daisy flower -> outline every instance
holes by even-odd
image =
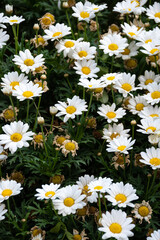
[[[56,184],[50,183],[52,184],[48,184],[42,185],[42,188],[37,188],[36,190],[38,193],[34,195],[36,196],[38,200],[49,199],[54,199],[56,198],[56,194],[58,189],[60,186],[60,184]]]
[[[156,23],[160,23],[160,3],[156,2],[153,3],[155,4],[148,6],[150,7],[146,9],[146,15],[147,15],[149,19],[153,19]]]
[[[136,131],[140,132],[144,134],[157,134],[157,133],[160,129],[160,119],[151,118],[147,118],[145,119],[141,119],[141,125],[139,124],[136,125],[138,126],[142,129],[139,129]]]
[[[155,82],[151,83],[153,84],[148,84],[147,87],[148,93],[142,97],[144,97],[145,100],[146,98],[147,103],[150,103],[152,105],[159,103],[160,99],[160,84],[158,84]]]
[[[77,209],[79,209],[83,208],[86,204],[83,200],[84,200],[86,196],[85,194],[81,194],[82,192],[77,185],[70,186],[70,185],[60,189],[59,190],[57,194],[57,199],[54,199],[52,200],[54,208],[57,210],[58,210],[58,214],[62,214],[64,216],[72,214],[75,214]]]
[[[60,24],[58,23],[54,26],[50,25],[49,27],[50,28],[43,31],[47,34],[43,36],[45,40],[49,40],[53,41],[57,39],[61,38],[67,35],[71,34],[71,28],[64,24],[64,23]]]
[[[106,74],[102,76],[101,76],[100,80],[104,81],[107,85],[107,86],[111,84],[113,84],[119,79],[121,79],[121,74],[119,73],[110,73]]]
[[[41,94],[45,91],[43,91],[41,86],[40,88],[38,84],[35,84],[31,81],[25,84],[21,83],[19,85],[15,86],[15,90],[12,91],[12,95],[18,97],[16,98],[20,101],[23,101],[27,99],[33,99],[35,97],[41,96]]]
[[[44,63],[44,61],[43,54],[40,54],[35,57],[33,57],[30,51],[28,50],[30,49],[26,49],[23,53],[23,51],[19,51],[19,55],[14,55],[14,57],[13,61],[14,61],[16,65],[20,66],[21,71],[27,73],[27,75],[30,71],[34,71],[37,68],[43,65]]]
[[[90,182],[91,182],[95,180],[96,180],[94,176],[92,175],[90,176],[86,174],[87,175],[85,175],[81,177],[80,176],[77,182],[76,180],[77,186],[78,184],[79,189],[81,189],[83,194],[87,195],[86,196],[87,201],[91,203],[96,202],[97,202],[98,194],[95,192],[89,192],[89,190],[90,190],[88,186]]]
[[[5,34],[8,32],[4,31],[2,30],[4,29],[0,29],[0,48],[3,48],[4,45],[6,45],[6,40],[7,42],[10,37],[8,34]]]
[[[132,149],[134,144],[136,140],[132,140],[132,138],[127,139],[129,138],[122,136],[118,137],[120,138],[115,138],[111,141],[109,143],[107,146],[107,147],[106,151],[109,152],[118,152],[126,154],[128,154],[128,150],[131,150]]]
[[[34,240],[43,240],[45,238],[40,234],[39,234],[35,236],[31,239]]]
[[[144,119],[145,118],[160,118],[160,107],[156,106],[158,105],[154,106],[155,107],[148,105],[150,106],[144,107],[144,109],[140,112],[138,113],[139,117]]]
[[[63,142],[60,148],[61,150],[62,148],[62,152],[66,158],[67,156],[68,155],[66,154],[71,153],[73,157],[76,155],[77,155],[76,150],[77,150],[79,149],[78,144],[76,141],[72,140],[67,140],[63,141]]]
[[[97,80],[93,78],[89,80],[87,79],[80,79],[78,85],[80,85],[84,87],[84,88],[93,89],[100,88],[104,88],[108,85],[105,83],[104,82],[104,81],[100,79],[98,80]]]
[[[138,78],[140,82],[138,86],[142,87],[142,89],[147,89],[147,85],[151,83],[156,82],[156,83],[160,82],[160,76],[155,74],[153,71],[148,71],[146,70],[144,74],[145,75],[140,75]]]
[[[51,25],[55,23],[55,19],[54,15],[50,14],[52,13],[47,12],[46,14],[42,16],[43,17],[38,19],[40,22],[42,29],[46,29],[47,28]]]
[[[8,149],[10,150],[12,154],[17,151],[18,148],[27,147],[29,146],[29,143],[26,141],[29,141],[33,139],[32,136],[35,134],[31,131],[27,132],[29,128],[29,126],[26,122],[24,125],[24,123],[20,121],[17,122],[13,121],[15,122],[11,122],[9,126],[9,124],[3,126],[2,128],[5,134],[0,134],[0,144],[4,145],[4,149]]]
[[[110,178],[103,177],[105,178],[100,177],[92,181],[88,184],[89,192],[98,192],[103,193],[107,192],[107,191],[111,184],[113,180]]]
[[[4,150],[4,147],[0,145],[0,164],[7,159],[7,156]]]
[[[89,13],[90,12],[96,13],[103,10],[107,8],[107,4],[95,5],[97,4],[90,3],[90,7],[89,4],[87,4],[89,5],[85,8],[88,9]]]
[[[109,142],[115,138],[119,138],[120,136],[129,137],[128,131],[129,133],[130,129],[126,129],[125,131],[123,124],[122,123],[118,124],[115,124],[114,122],[113,126],[109,125],[107,130],[105,127],[103,130],[103,135],[102,139],[104,139],[108,142]]]
[[[75,12],[71,15],[74,17],[78,18],[78,21],[85,21],[89,23],[89,21],[95,17],[95,13],[94,15],[93,11],[89,10],[88,7],[91,7],[91,3],[88,1],[87,0],[83,6],[83,3],[81,2],[76,3],[76,5],[72,7],[72,10]]]
[[[100,43],[99,48],[103,50],[105,54],[109,54],[109,56],[117,55],[122,52],[123,52],[123,51],[128,45],[127,40],[126,38],[122,38],[120,34],[115,32],[111,34],[110,33],[105,36],[104,36],[102,40],[100,40]]]
[[[28,76],[23,75],[25,74],[20,74],[20,76],[17,71],[13,72],[9,72],[7,75],[6,73],[2,79],[2,81],[1,85],[3,88],[9,86],[13,89],[11,90],[15,90],[15,86],[19,86],[20,83],[27,84],[29,81]]]
[[[152,232],[154,233],[151,233],[151,237],[147,237],[147,240],[159,240],[160,238],[160,229],[159,228],[156,232],[156,230]]]
[[[87,106],[85,101],[79,98],[79,96],[75,96],[71,99],[67,98],[67,103],[59,101],[58,100],[58,104],[55,104],[55,106],[60,112],[57,113],[56,116],[60,116],[65,115],[64,120],[64,122],[67,122],[69,118],[74,119],[76,115],[81,115],[83,111],[87,111]]]
[[[79,61],[77,61],[76,60],[75,65],[73,68],[76,70],[76,74],[81,75],[81,78],[97,78],[97,77],[96,73],[100,71],[101,70],[97,67],[97,63],[93,60],[88,60],[88,61],[84,59],[85,60]]]
[[[116,81],[114,87],[115,88],[121,93],[123,94],[123,97],[127,97],[128,94],[132,96],[133,95],[129,92],[136,91],[138,89],[142,89],[139,87],[135,87],[135,82],[136,76],[135,74],[131,75],[130,73],[122,73],[122,78]]]
[[[87,60],[95,58],[96,51],[96,47],[92,46],[91,48],[90,43],[91,42],[83,42],[85,41],[81,42],[78,44],[76,44],[76,46],[73,52],[72,57],[73,59],[77,60],[81,60],[85,59]]]
[[[5,22],[10,24],[11,25],[15,24],[19,24],[24,21],[26,20],[21,16],[19,17],[15,15],[14,16],[6,17]]]
[[[128,14],[132,13],[135,9],[137,5],[137,3],[133,1],[132,2],[129,0],[124,0],[126,1],[118,2],[113,9],[113,11],[118,12],[122,14]]]
[[[118,122],[118,119],[123,118],[123,117],[126,113],[126,111],[122,108],[120,108],[116,110],[115,111],[116,105],[114,102],[111,106],[102,104],[101,107],[98,108],[99,111],[97,113],[102,116],[106,119],[107,119],[108,123],[114,122]]]
[[[145,49],[140,49],[140,51],[147,55],[152,56],[153,56],[159,53],[160,51],[160,45],[155,42],[149,42],[147,45],[145,44],[141,46]]]
[[[148,104],[144,98],[143,96],[138,95],[138,96],[130,98],[129,100],[129,104],[127,106],[130,112],[135,115],[136,114],[142,113],[141,112]]]
[[[22,188],[20,183],[18,183],[14,180],[4,180],[0,181],[0,202],[4,202],[3,201],[8,199],[11,196],[18,195],[21,191],[24,188]]]
[[[134,11],[133,11],[135,15],[141,15],[142,11],[143,12],[147,10],[143,7],[142,6],[148,1],[146,0],[129,0],[133,3],[134,2],[136,2],[136,7]]]
[[[136,45],[141,47],[146,45],[147,47],[148,43],[152,43],[153,42],[158,44],[159,38],[159,30],[158,32],[156,28],[153,30],[145,31],[144,29],[144,31],[140,33],[137,39],[137,40],[140,42],[136,43]]]
[[[5,209],[5,204],[0,204],[0,220],[1,222],[4,218],[5,220],[5,217],[4,215],[7,211],[7,209]]]
[[[135,208],[132,211],[132,213],[136,214],[134,216],[134,218],[140,219],[140,224],[142,223],[143,219],[149,223],[150,223],[151,215],[152,213],[152,209],[148,201],[147,203],[144,199],[142,202],[143,203],[138,204],[135,204]]]
[[[110,188],[107,191],[107,193],[110,195],[106,195],[106,199],[111,202],[113,206],[118,205],[118,207],[122,207],[124,208],[128,206],[130,207],[134,207],[134,204],[131,202],[138,199],[139,198],[136,194],[136,189],[134,189],[132,185],[128,183],[124,185],[123,181],[118,183],[115,183],[111,184]]]
[[[5,23],[6,16],[4,16],[4,13],[0,13],[0,27],[2,28],[6,28],[6,26],[2,23]]]
[[[123,26],[121,23],[122,30],[123,28],[123,33],[125,33],[129,38],[133,39],[137,39],[139,35],[143,31],[142,27],[141,29],[138,29],[138,27],[134,25],[130,25],[126,23],[125,22]]]
[[[156,148],[152,147],[148,149],[146,149],[146,152],[142,152],[140,153],[142,158],[143,159],[138,160],[141,162],[147,165],[150,165],[151,166],[153,170],[155,170],[159,168],[160,168],[160,148]]]
[[[135,41],[131,41],[131,42],[127,48],[125,48],[123,52],[119,53],[120,54],[115,57],[119,58],[120,57],[124,60],[129,59],[134,56],[138,55],[138,51],[136,51],[140,48],[136,45],[136,42]]]
[[[98,229],[98,230],[102,232],[104,232],[104,234],[102,237],[102,239],[114,238],[118,240],[128,240],[128,237],[132,237],[134,235],[132,231],[131,231],[135,226],[133,223],[132,225],[133,219],[129,217],[127,217],[127,214],[121,210],[116,210],[112,209],[111,212],[108,212],[108,211],[104,214],[102,214],[101,225],[103,226]]]
[[[75,229],[73,229],[73,239],[76,240],[87,240],[90,238],[86,237],[87,236],[85,232],[85,230],[84,230],[80,233]]]
[[[72,55],[75,48],[77,44],[83,40],[83,38],[80,38],[76,40],[69,39],[61,40],[55,45],[55,49],[56,48],[58,53],[64,52],[63,53],[64,57],[69,56],[71,59],[72,57]]]

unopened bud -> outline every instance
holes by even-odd
[[[65,79],[66,78],[70,75],[66,73],[64,75]]]
[[[97,156],[101,156],[102,155],[100,151],[99,153],[98,151]]]
[[[6,6],[5,4],[5,9],[6,13],[11,14],[12,14],[13,10],[13,5],[11,5],[7,4]]]
[[[48,77],[44,74],[42,74],[40,78],[43,80],[46,80],[47,78]]]
[[[58,111],[58,109],[56,107],[52,106],[50,106],[49,110],[51,115],[55,115]]]
[[[131,123],[131,125],[136,125],[137,124],[136,120],[132,120]]]
[[[12,94],[12,87],[8,86],[4,87],[2,90],[3,94],[8,96]]]
[[[26,222],[26,219],[21,219],[22,222]]]
[[[43,117],[38,117],[37,120],[38,124],[40,124],[41,125],[45,123],[45,121]]]
[[[68,2],[63,2],[62,5],[63,8],[69,8]]]
[[[37,24],[34,24],[33,29],[35,30],[39,30],[40,26],[39,28],[39,24],[35,23]]]

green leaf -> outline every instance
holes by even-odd
[[[66,231],[66,236],[68,240],[73,240],[73,236],[70,232]]]
[[[49,231],[52,233],[58,233],[60,230],[61,226],[61,222],[59,222]]]

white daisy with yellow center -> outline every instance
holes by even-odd
[[[130,42],[129,46],[126,47],[123,51],[124,52],[122,52],[118,55],[115,57],[117,58],[121,57],[124,61],[125,60],[129,59],[134,56],[137,56],[138,55],[138,51],[136,51],[140,48],[136,45],[136,42],[135,41],[131,41],[131,44]]]
[[[146,108],[145,106],[141,112],[139,112],[138,116],[139,114],[139,117],[144,119],[147,118],[155,118],[153,119],[158,118],[160,118],[160,107],[156,106],[158,105],[152,106],[148,105]]]
[[[135,44],[140,47],[147,45],[146,46],[150,43],[154,43],[153,42],[158,44],[159,40],[159,32],[158,28],[155,28],[155,29],[147,31],[145,30],[139,34],[139,35],[137,39],[139,41]]]
[[[76,71],[76,74],[80,75],[82,79],[83,78],[96,78],[98,77],[96,73],[97,73],[101,70],[97,67],[97,63],[93,60],[89,60],[83,59],[85,60],[79,60],[75,62],[75,66],[73,67]]]
[[[138,86],[142,87],[142,89],[147,89],[147,87],[148,85],[153,83],[154,82],[159,83],[160,81],[160,77],[157,73],[157,75],[152,71],[151,70],[149,71],[146,70],[144,74],[145,75],[140,75],[138,78],[140,82]]]
[[[132,231],[131,231],[135,226],[136,225],[132,224],[133,220],[131,217],[127,217],[127,214],[121,210],[116,210],[112,209],[111,212],[108,212],[108,211],[104,214],[102,214],[101,225],[103,226],[97,229],[100,231],[105,233],[104,234],[102,237],[102,239],[107,239],[114,238],[118,240],[123,239],[128,240],[128,237],[132,237],[134,235]]]
[[[132,214],[133,213],[135,214],[134,218],[140,219],[140,224],[142,223],[143,219],[149,223],[150,223],[150,220],[152,216],[151,217],[152,213],[152,209],[148,201],[147,203],[144,199],[142,202],[143,203],[135,204],[135,208],[132,210]]]
[[[145,134],[157,134],[160,130],[160,121],[159,117],[158,119],[151,117],[150,118],[142,119],[141,119],[140,123],[141,121],[141,125],[139,124],[136,125],[138,126],[142,129],[138,129],[137,131],[142,133]]]
[[[7,209],[5,209],[5,204],[0,204],[0,220],[1,222],[4,218],[5,220],[5,217],[4,215],[7,211]]]
[[[125,114],[126,116],[126,111],[122,108],[120,108],[116,110],[115,111],[116,106],[114,102],[111,106],[102,104],[101,107],[98,108],[99,111],[97,112],[98,114],[106,119],[107,119],[108,123],[114,122],[118,122],[118,121],[121,117],[122,119]]]
[[[82,2],[80,2],[76,3],[75,6],[72,7],[72,10],[75,12],[71,15],[73,16],[79,19],[77,20],[79,21],[85,21],[89,23],[89,21],[95,17],[95,16],[94,12],[90,9],[91,3],[88,1],[87,0],[84,4],[84,6]]]
[[[140,153],[142,158],[143,159],[138,160],[141,162],[152,167],[153,170],[158,169],[160,168],[160,148],[156,148],[152,147],[148,149],[146,149],[146,152],[142,152]]]
[[[2,162],[5,161],[7,159],[7,155],[4,151],[4,147],[0,145],[0,164],[2,160]]]
[[[56,197],[57,191],[58,193],[58,189],[60,186],[60,184],[56,184],[50,183],[52,184],[48,184],[42,185],[42,188],[37,188],[36,190],[38,193],[34,195],[36,196],[38,200],[49,199],[55,199]]]
[[[145,96],[144,94],[144,100],[145,98],[147,102],[152,105],[159,103],[160,99],[160,84],[158,84],[155,82],[152,83],[147,85],[147,88],[148,92]]]
[[[150,42],[146,45],[147,44],[142,45],[143,49],[140,49],[141,52],[149,56],[152,56],[157,55],[160,51],[160,45],[158,44],[156,43],[158,42]]]
[[[45,40],[49,40],[53,41],[57,39],[59,39],[67,35],[70,35],[71,33],[71,28],[66,25],[63,22],[62,24],[58,23],[57,24],[53,26],[51,25],[48,27],[50,28],[43,31],[47,34],[43,36]]]
[[[85,88],[94,90],[92,89],[98,89],[102,88],[102,89],[106,87],[107,85],[103,80],[99,79],[98,80],[93,78],[89,80],[87,79],[80,79],[78,85],[80,85],[84,87]]]
[[[111,184],[110,188],[107,191],[107,193],[110,195],[106,195],[106,199],[111,202],[113,206],[119,205],[118,206],[118,207],[122,207],[124,208],[128,206],[130,207],[134,207],[134,204],[131,202],[138,199],[139,198],[136,194],[136,189],[134,189],[132,185],[128,183],[124,185],[123,181],[118,183],[115,183]]]
[[[127,133],[131,130],[129,129],[124,129],[124,127],[122,123],[118,124],[115,124],[114,122],[113,126],[109,125],[107,130],[105,127],[103,130],[103,135],[102,139],[104,139],[108,142],[109,142],[115,138],[119,138],[121,136],[127,137],[131,136]]]
[[[92,46],[90,46],[90,42],[88,42],[82,41],[84,42],[80,42],[79,44],[76,44],[76,46],[73,52],[72,57],[73,59],[77,60],[81,60],[85,59],[87,60],[95,58],[96,51],[96,47]]]
[[[119,73],[109,73],[107,74],[106,74],[102,76],[101,76],[100,80],[104,81],[107,85],[107,86],[115,83],[117,80],[122,78],[121,74]]]
[[[2,81],[1,85],[3,88],[8,86],[12,88],[12,90],[15,90],[15,86],[19,86],[20,82],[21,83],[25,84],[29,82],[29,81],[28,77],[23,74],[21,74],[19,75],[17,71],[13,72],[9,72],[7,75],[6,73],[2,79]]]
[[[152,234],[151,232],[151,237],[147,237],[147,240],[159,240],[160,238],[160,229],[156,230],[154,230]]]
[[[123,136],[118,137],[120,138],[115,138],[111,141],[109,143],[107,146],[106,151],[109,152],[118,152],[126,154],[128,154],[128,150],[131,150],[132,149],[134,144],[136,140],[132,140],[132,138],[128,138]]]
[[[135,9],[137,5],[137,4],[136,2],[132,2],[128,0],[129,1],[126,1],[118,2],[113,9],[114,12],[118,12],[122,14],[129,14],[133,13],[133,12]]]
[[[21,83],[13,88],[15,88],[16,89],[12,91],[12,95],[16,97],[19,101],[23,101],[27,99],[34,99],[32,98],[37,97],[41,96],[41,95],[44,91],[43,92],[42,87],[39,87],[39,84],[35,84],[31,81],[25,84]]]
[[[5,23],[6,17],[5,15],[4,17],[4,13],[0,13],[0,28],[5,28],[7,27],[3,24],[1,23]]]
[[[148,1],[146,0],[130,0],[132,4],[135,3],[136,3],[136,7],[134,11],[132,12],[136,15],[140,15],[144,12],[147,11],[145,10],[147,9],[142,6]]]
[[[5,46],[7,41],[8,41],[10,37],[5,30],[4,32],[3,29],[0,29],[0,49],[4,47],[2,46]]]
[[[122,37],[119,33],[114,33],[116,32],[112,33],[110,33],[105,36],[104,36],[102,40],[100,40],[100,43],[99,48],[103,50],[105,54],[109,54],[109,56],[117,55],[122,52],[123,52],[126,47],[128,46],[127,39]]]
[[[22,72],[24,72],[28,74],[30,71],[34,71],[37,68],[43,65],[44,63],[44,61],[43,54],[40,54],[35,57],[33,57],[29,49],[27,49],[23,52],[24,51],[19,51],[19,55],[14,55],[14,56],[13,60],[15,64],[19,66]]]
[[[103,177],[105,178],[100,177],[92,181],[88,184],[89,192],[98,192],[103,193],[107,192],[107,191],[109,188],[113,180],[110,178]]]
[[[130,25],[126,23],[125,22],[123,26],[121,23],[122,30],[123,28],[123,33],[125,33],[129,38],[134,39],[138,39],[139,36],[143,30],[142,28],[138,29],[138,27],[134,25]]]
[[[83,200],[85,199],[86,195],[84,194],[82,194],[82,190],[78,188],[80,187],[76,185],[70,186],[69,184],[69,186],[59,189],[58,193],[57,194],[57,199],[54,199],[52,200],[54,208],[57,210],[58,210],[58,214],[63,214],[61,215],[66,216],[71,214],[75,214],[77,209],[80,209],[87,205],[86,204]]]
[[[97,5],[90,2],[88,2],[87,10],[90,12],[96,13],[103,10],[107,8],[107,4],[105,4]]]
[[[87,106],[85,101],[79,98],[79,96],[75,96],[71,99],[67,98],[67,103],[59,101],[58,100],[58,104],[55,104],[55,106],[59,111],[56,115],[57,117],[65,115],[64,120],[62,121],[67,122],[69,118],[74,119],[76,115],[83,115],[81,114],[85,111],[87,111]]]
[[[0,202],[2,202],[12,196],[17,195],[20,193],[23,188],[22,188],[20,183],[18,183],[14,180],[4,180],[0,181]]]
[[[60,148],[62,149],[62,153],[66,156],[64,157],[67,157],[67,154],[71,153],[73,157],[78,154],[75,152],[79,149],[78,144],[76,141],[72,140],[65,140],[62,144]]]
[[[146,9],[146,15],[147,15],[149,19],[153,19],[156,23],[160,23],[160,3],[158,2],[154,2],[154,4],[153,5],[149,5],[149,8]]]
[[[138,90],[136,89],[142,89],[139,87],[135,87],[135,82],[136,76],[135,74],[131,75],[130,73],[122,73],[121,77],[122,75],[122,78],[118,80],[117,80],[114,86],[114,88],[115,88],[120,92],[118,93],[122,93],[123,95],[123,97],[127,97],[128,94],[132,96],[131,92],[134,91]]]
[[[138,95],[138,96],[130,98],[129,100],[129,104],[127,106],[130,112],[135,115],[136,114],[142,113],[140,112],[143,111],[144,107],[148,106],[148,104],[146,100],[145,100],[143,96]]]
[[[27,147],[29,147],[29,145],[28,141],[32,140],[33,138],[34,133],[32,131],[28,131],[29,127],[30,126],[26,123],[24,124],[23,122],[19,121],[18,122],[14,121],[15,122],[11,122],[10,125],[4,125],[2,128],[5,134],[0,134],[0,144],[3,145],[4,145],[4,149],[9,149],[12,154],[17,151],[18,148]]]
[[[6,17],[5,22],[11,24],[9,25],[19,24],[24,21],[26,20],[21,16],[19,17],[15,15],[14,16]]]

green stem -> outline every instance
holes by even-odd
[[[14,114],[14,118],[16,119],[17,122],[17,118],[14,105],[13,103],[12,96],[10,94],[9,97],[13,110]]]
[[[47,157],[48,159],[48,153],[46,145],[44,133],[43,129],[43,125],[41,123],[40,126],[43,138],[43,142],[45,150]]]
[[[91,92],[90,97],[90,98],[87,114],[86,112],[85,121],[88,116],[89,112],[92,102],[93,96],[93,92]]]
[[[126,19],[128,24],[130,24],[129,17],[128,13],[127,15],[126,13]]]
[[[73,90],[71,84],[68,77],[66,77],[68,84],[71,90],[72,92]]]
[[[110,73],[114,72],[113,71],[114,60],[114,56],[112,56],[111,62],[111,66]]]
[[[87,41],[87,30],[86,32],[87,28],[86,30],[87,26],[86,24],[84,27],[84,41]]]
[[[147,187],[146,190],[145,199],[147,200],[148,191],[151,177],[149,175],[148,177]]]
[[[98,199],[99,211],[99,215],[101,219],[102,216],[101,209],[101,205],[100,192],[98,192]]]
[[[17,37],[16,28],[14,24],[12,26],[13,36],[14,34],[15,46],[15,54],[17,54],[18,50],[18,41]]]
[[[36,114],[35,121],[33,129],[33,132],[35,132],[37,125],[37,119],[40,105],[41,101],[41,97],[40,95],[38,103],[38,107],[35,108],[37,108]],[[34,105],[36,106],[36,104]]]
[[[71,23],[69,17],[67,9],[66,11],[66,15],[68,23],[69,27],[70,26],[73,39],[75,40],[75,38],[72,28]]]
[[[111,84],[111,89],[113,102],[115,103],[115,99],[114,95],[113,84]]]
[[[50,131],[52,131],[52,128],[54,119],[54,115],[52,115],[51,126],[50,127]]]
[[[124,165],[124,180],[126,177],[125,169],[126,167],[126,163],[125,154],[123,152]]]
[[[97,14],[96,15],[96,20],[97,30],[98,40],[98,44],[99,46],[100,37],[99,26]]]
[[[151,192],[154,185],[157,174],[157,170],[158,170],[157,168],[154,172],[153,180],[149,190],[148,193],[149,194]]]
[[[26,118],[26,122],[28,122],[29,113],[30,103],[29,105],[30,101],[28,98],[27,103],[27,111]]]

